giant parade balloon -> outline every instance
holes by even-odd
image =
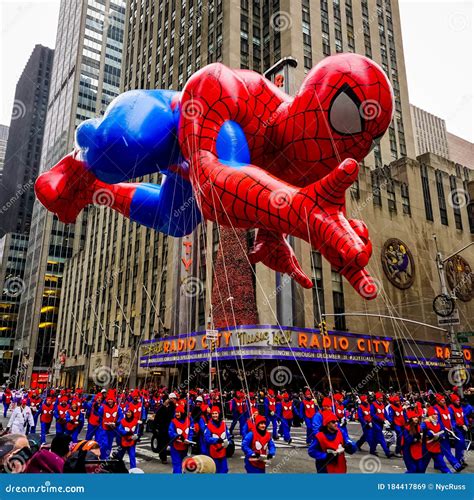
[[[296,95],[292,98],[260,74],[247,70],[234,70],[218,63],[208,65],[191,76],[182,92],[163,90],[133,90],[118,96],[108,107],[103,117],[85,121],[76,130],[76,149],[36,180],[35,189],[38,200],[64,223],[72,223],[87,204],[107,205],[134,221],[174,237],[188,236],[203,219],[229,227],[258,230],[249,258],[250,263],[261,262],[273,270],[288,274],[305,288],[312,288],[312,282],[303,271],[287,239],[288,234],[306,241],[329,261],[333,268],[342,274],[362,297],[370,299],[377,295],[376,285],[366,269],[373,251],[365,222],[345,217],[345,192],[358,178],[359,164],[389,127],[393,112],[393,92],[388,78],[375,62],[360,55],[349,53],[326,57],[308,73]],[[163,174],[160,184],[128,181],[153,173]]]

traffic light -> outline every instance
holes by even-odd
[[[319,324],[320,333],[323,335],[327,335],[328,333],[327,325],[325,320],[322,320]]]

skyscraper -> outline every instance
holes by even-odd
[[[102,115],[107,104],[119,93],[123,39],[125,4],[124,0],[61,0],[50,95],[47,112],[41,164],[41,171],[49,169],[66,154],[73,149],[75,127],[84,120]],[[25,273],[25,290],[22,294],[15,346],[15,360],[19,360],[28,367],[25,375],[28,379],[32,373],[43,374],[52,366],[62,282],[65,262],[83,247],[88,223],[88,210],[84,211],[74,225],[63,225],[36,201],[33,212]],[[82,343],[81,353],[84,354],[86,344]]]
[[[2,180],[0,187],[0,206],[5,206],[8,202],[8,210],[4,210],[0,215],[0,235],[10,232],[29,234],[34,197],[33,185],[39,170],[44,129],[51,77],[52,64],[54,51],[41,45],[36,45],[23,71],[17,84],[11,118],[9,138],[5,157]]]
[[[0,125],[0,184],[1,186],[4,164],[5,156],[8,138],[9,132],[9,127],[5,125]]]

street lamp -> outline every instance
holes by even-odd
[[[436,301],[442,297],[446,305],[451,302],[449,309],[453,312],[455,308],[456,294],[455,288],[450,295],[446,282],[445,264],[448,260],[457,255],[474,244],[474,241],[469,243],[451,254],[448,257],[444,258],[439,250],[437,242],[437,236],[433,233],[433,237],[436,247],[436,261],[441,287],[441,296],[437,296],[433,303],[434,312],[439,316],[444,316],[444,313],[437,309]],[[455,332],[453,323],[449,321],[448,330],[448,334],[450,345],[450,352],[449,365],[454,368],[458,365],[461,369],[465,369],[465,367],[463,355],[459,341]],[[463,397],[462,383],[459,387],[459,397]]]

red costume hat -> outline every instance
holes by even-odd
[[[360,398],[361,402],[366,403],[368,400],[368,396],[366,395],[361,395]]]
[[[459,396],[455,394],[451,394],[450,398],[453,403],[457,403],[461,401],[460,400]]]
[[[185,410],[185,409],[183,405],[179,405],[177,406],[176,407],[175,412],[181,412],[179,413],[184,414]]]
[[[106,394],[105,400],[111,400],[116,401],[116,394],[115,390],[111,389],[109,389]]]
[[[375,399],[382,399],[384,396],[385,395],[381,392],[376,392],[375,395]]]
[[[408,410],[407,413],[407,417],[409,420],[415,418],[419,417],[419,415],[417,411],[412,410]]]
[[[68,397],[64,395],[62,395],[59,399],[59,403],[67,403],[68,401]]]
[[[273,396],[274,396],[274,390],[272,389],[268,389],[268,395]]]
[[[437,413],[434,407],[429,407],[427,412],[427,416],[430,416],[437,415]]]
[[[330,398],[326,397],[324,398],[323,399],[321,405],[323,407],[330,407],[332,406],[332,402]]]
[[[288,399],[289,397],[288,393],[286,392],[285,392],[281,395],[282,399]]]
[[[212,406],[211,411],[211,413],[216,412],[220,414],[221,412],[220,408],[217,406]]]
[[[138,389],[134,389],[136,390],[133,390],[132,395],[133,398],[139,398],[140,396],[140,391]]]
[[[339,402],[343,400],[343,398],[342,394],[338,393],[337,392],[334,396],[334,400]]]
[[[331,411],[323,411],[322,414],[323,419],[322,422],[323,426],[327,426],[329,422],[336,421],[337,423],[337,418],[335,414]]]
[[[255,426],[257,426],[261,423],[263,422],[266,426],[266,418],[264,416],[260,415],[258,415],[255,420]]]
[[[306,390],[304,394],[306,398],[307,397],[311,397],[312,395],[310,390]]]

